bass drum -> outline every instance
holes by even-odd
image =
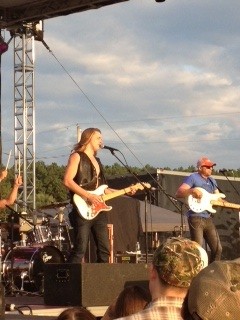
[[[28,291],[43,291],[43,283],[44,265],[47,263],[64,263],[64,257],[62,253],[56,247],[52,246],[44,246],[42,247],[16,247],[12,250],[7,253],[3,262],[3,279],[6,285],[10,284],[12,280],[16,286],[21,290]]]

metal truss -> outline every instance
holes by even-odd
[[[20,33],[16,33],[14,36],[14,134],[15,144],[14,148],[15,154],[15,175],[21,174],[23,178],[23,185],[19,192],[18,199],[23,201],[23,207],[35,209],[36,200],[35,181],[35,119],[34,90],[34,63],[35,59],[34,44],[34,39],[32,31],[32,24],[29,24],[21,28]]]

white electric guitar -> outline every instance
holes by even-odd
[[[102,185],[95,190],[93,191],[88,191],[89,193],[101,196],[102,198],[102,202],[100,202],[96,205],[95,203],[94,205],[89,203],[84,199],[80,196],[74,193],[73,200],[77,208],[80,215],[86,220],[91,220],[97,216],[101,211],[109,211],[113,208],[111,206],[107,206],[105,202],[106,201],[125,194],[130,192],[133,189],[138,190],[142,190],[145,188],[151,188],[151,185],[147,183],[138,183],[134,185],[120,190],[115,191],[111,193],[107,194],[104,193],[105,189],[109,187],[106,185]]]
[[[218,206],[235,209],[240,209],[240,205],[238,204],[230,203],[221,199],[227,197],[222,193],[217,193],[213,194],[209,193],[204,189],[200,188],[196,188],[199,189],[202,193],[202,198],[200,199],[195,198],[191,195],[189,195],[187,199],[188,203],[189,206],[192,211],[196,213],[199,213],[206,210],[210,212],[211,213],[216,213],[216,210],[212,207],[214,206]]]

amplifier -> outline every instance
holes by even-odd
[[[148,263],[152,262],[153,256],[153,254],[148,254],[148,257],[146,257],[146,254],[131,254],[123,253],[121,254],[116,254],[115,257],[115,263],[146,263],[146,259],[148,259],[147,263]]]
[[[138,259],[136,254],[130,254],[124,253],[122,254],[116,254],[115,257],[115,263],[137,263],[137,261]]]
[[[46,305],[59,306],[82,306],[86,307],[97,306],[109,306],[125,286],[136,284],[146,287],[148,287],[148,274],[147,265],[143,264],[123,264],[113,263],[109,264],[103,263],[95,263],[73,264],[66,263],[60,264],[53,264],[49,263],[44,265],[44,301]]]

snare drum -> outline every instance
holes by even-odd
[[[53,241],[52,240],[52,236],[50,228],[47,226],[36,226],[34,229],[30,230],[27,234],[27,243],[31,245],[32,244],[42,244]]]
[[[9,251],[5,257],[3,264],[3,279],[7,285],[13,279],[15,285],[25,291],[25,286],[30,283],[31,284],[30,288],[34,291],[38,290],[39,291],[43,284],[43,280],[44,266],[47,263],[64,263],[64,257],[60,250],[53,246],[45,246],[41,247],[16,247]],[[13,268],[11,269],[12,260],[13,262]]]

